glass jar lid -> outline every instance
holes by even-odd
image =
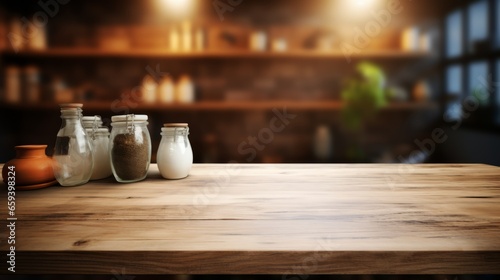
[[[188,123],[165,123],[164,122],[163,127],[188,127]]]
[[[80,108],[80,110],[83,106],[83,104],[81,103],[62,103],[64,104],[59,104],[60,108],[63,109],[75,109]]]
[[[108,129],[109,128],[103,127],[95,129],[89,128],[85,128],[86,132],[90,133],[101,134],[105,135],[107,134],[109,135],[110,133]]]
[[[60,108],[61,116],[63,118],[81,118],[83,104],[79,103],[62,103],[64,104],[59,104]]]
[[[97,115],[93,116],[83,116],[82,119],[83,122],[87,122],[102,121],[101,116]]]
[[[101,117],[98,115],[94,115],[96,116],[83,116],[82,119],[82,123],[85,128],[97,128],[101,127],[103,123]]]
[[[128,114],[130,115],[116,115],[111,117],[112,122],[137,122],[146,121],[148,120],[148,116],[139,114],[138,115],[132,114]]]
[[[185,136],[189,135],[189,128],[187,123],[165,123],[163,128],[162,126],[161,131],[161,135],[164,136]]]

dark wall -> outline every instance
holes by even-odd
[[[485,163],[500,166],[500,131],[494,132],[481,131],[465,128],[460,128],[456,130],[450,128],[445,130],[449,138],[446,141],[438,146],[439,160],[452,163],[454,162],[467,163]]]

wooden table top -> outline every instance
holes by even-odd
[[[180,180],[165,180],[160,177],[156,165],[152,165],[147,179],[138,183],[120,184],[111,179],[96,181],[77,187],[52,187],[35,191],[16,191],[16,273],[111,273],[124,270],[128,274],[199,274],[203,273],[238,274],[281,274],[288,279],[295,274],[335,274],[339,273],[362,274],[396,273],[401,274],[431,274],[500,273],[500,167],[477,164],[435,164],[413,165],[367,164],[251,164],[240,165],[218,164],[194,164],[190,177]],[[6,187],[2,186],[5,206],[0,207],[7,218]],[[11,246],[1,241],[0,247],[4,253]]]

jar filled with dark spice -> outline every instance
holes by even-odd
[[[111,125],[112,129],[110,139],[110,157],[113,174],[117,181],[123,183],[128,183],[143,180],[146,176],[148,171],[151,158],[151,140],[147,125],[148,115],[137,115],[131,114],[129,115],[121,115],[113,116]]]

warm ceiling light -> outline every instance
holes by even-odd
[[[365,7],[367,8],[373,6],[373,5],[375,2],[375,0],[356,0],[354,1],[353,1],[357,7]]]
[[[194,0],[159,0],[161,5],[163,6],[163,9],[167,10],[168,13],[176,15],[183,15],[187,14],[192,7],[193,1]]]
[[[344,0],[340,1],[333,1],[334,5],[333,10],[336,15],[336,19],[339,19],[345,22],[349,22],[351,23],[355,22],[364,21],[370,16],[370,12],[377,9],[377,7],[381,5],[382,0]]]

